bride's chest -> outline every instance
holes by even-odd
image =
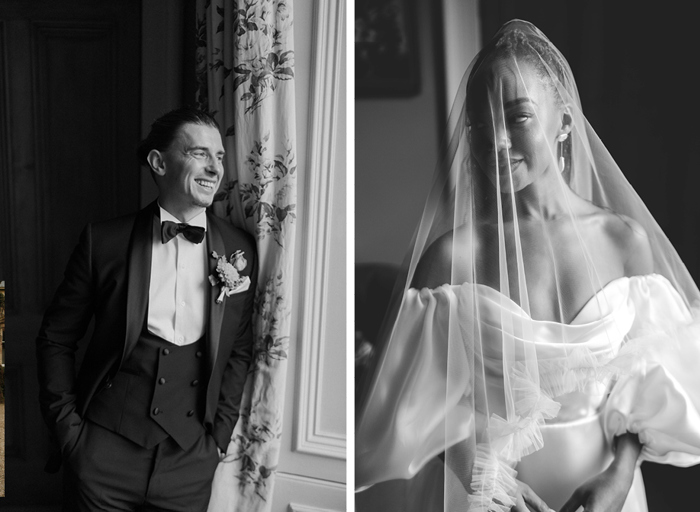
[[[477,282],[499,291],[516,303],[534,319],[566,323],[570,323],[595,294],[610,282],[624,275],[624,263],[611,244],[582,241],[577,233],[546,233],[531,230],[521,233],[517,244],[512,234],[485,236],[474,248],[474,266]]]

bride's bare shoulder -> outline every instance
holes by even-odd
[[[605,210],[603,221],[606,233],[617,249],[624,260],[625,275],[630,276],[647,274],[653,272],[653,258],[650,240],[646,231],[642,225],[631,217]]]
[[[451,230],[441,236],[431,243],[421,256],[411,283],[411,287],[419,289],[427,287],[432,289],[451,282],[451,274],[455,232]]]

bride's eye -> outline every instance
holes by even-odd
[[[521,124],[525,122],[530,119],[531,116],[529,114],[521,113],[520,114],[516,114],[510,117],[510,120],[511,124]]]

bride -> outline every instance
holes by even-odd
[[[469,66],[450,118],[443,155],[410,253],[404,279],[385,324],[382,348],[356,426],[356,483],[378,497],[385,481],[405,479],[400,492],[413,510],[478,511],[647,511],[639,463],[645,460],[687,466],[700,463],[700,377],[689,362],[700,360],[700,328],[692,310],[700,294],[677,254],[584,117],[572,73],[564,57],[536,27],[516,19],[504,25]]]

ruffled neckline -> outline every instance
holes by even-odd
[[[543,326],[569,327],[584,326],[598,321],[607,316],[626,300],[629,294],[630,281],[634,279],[657,278],[666,279],[657,273],[637,276],[629,277],[624,276],[610,281],[590,297],[584,304],[570,322],[566,323],[553,320],[544,320],[532,318],[520,305],[498,290],[490,286],[478,283],[463,283],[459,285],[444,284],[435,288],[429,288],[425,287],[419,290],[413,289],[422,295],[439,293],[450,290],[455,291],[470,288],[476,288],[480,296],[495,304],[506,307],[512,313],[535,324]],[[603,294],[605,300],[598,300]]]
[[[533,319],[520,305],[501,292],[489,286],[481,284],[471,285],[476,287],[481,295],[495,303],[502,305],[504,300],[511,311],[534,323],[543,325],[570,326],[584,325],[595,322],[608,315],[628,297],[630,278],[624,276],[610,281],[590,297],[579,310],[569,323],[552,320]],[[598,300],[603,294],[605,299]]]

